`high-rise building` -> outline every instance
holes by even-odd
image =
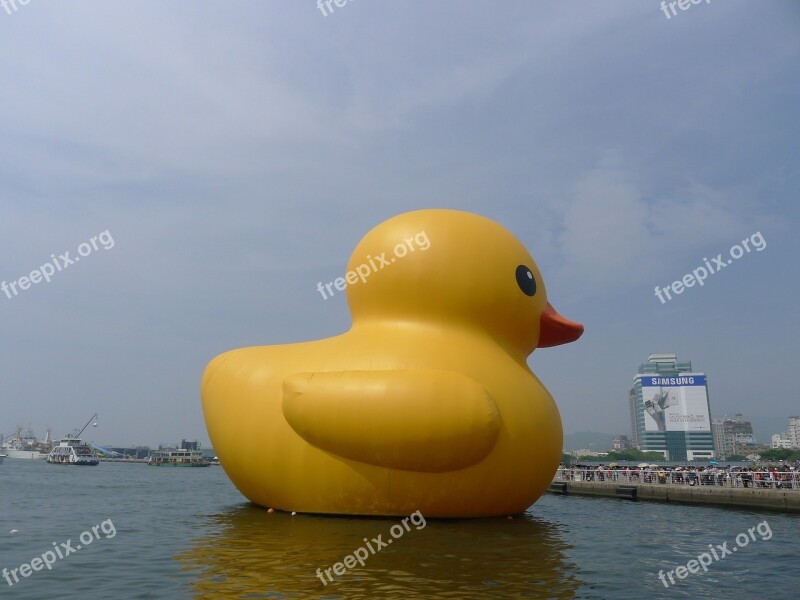
[[[636,405],[637,399],[636,394],[634,389],[630,389],[628,394],[629,406],[629,412],[631,421],[632,443],[633,448],[640,448],[640,441],[638,431],[638,426]]]
[[[634,445],[642,451],[661,452],[669,461],[698,460],[707,460],[715,457],[706,379],[705,373],[694,372],[690,361],[678,361],[675,353],[659,353],[649,355],[647,362],[643,363],[634,377],[634,384],[628,395]]]
[[[713,444],[717,459],[724,459],[734,454],[732,443],[732,439],[726,436],[724,424],[722,420],[716,420],[712,422],[712,430]]]
[[[756,443],[751,422],[743,420],[743,415],[739,413],[735,415],[735,419],[729,419],[715,420],[712,424],[712,430],[714,442],[714,447],[717,457],[721,459],[726,459],[733,455],[742,454],[741,450],[744,445],[751,445]]]

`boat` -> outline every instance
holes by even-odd
[[[15,434],[7,439],[0,445],[0,449],[7,457],[15,459],[23,459],[44,460],[53,447],[50,438],[50,430],[48,429],[44,440],[38,440],[30,427],[26,433],[22,434],[22,428],[18,428]]]
[[[96,466],[100,463],[96,453],[92,447],[84,442],[80,437],[87,427],[97,416],[96,412],[81,430],[76,434],[69,434],[58,441],[58,443],[47,456],[47,462],[51,464],[55,464],[81,466]]]
[[[211,465],[211,462],[205,458],[200,450],[182,449],[168,449],[155,451],[150,455],[147,465],[152,466],[194,467],[207,467]]]
[[[8,456],[4,454],[0,454],[0,464],[2,464],[3,460]]]
[[[53,464],[71,465],[80,466],[95,466],[99,464],[99,460],[94,450],[80,438],[72,435],[68,435],[60,439],[58,443],[47,456],[47,462]]]

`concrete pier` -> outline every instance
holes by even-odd
[[[589,481],[572,481],[554,480],[549,489],[550,493],[621,498],[632,500],[642,500],[742,507],[793,512],[800,512],[800,490],[765,489],[734,487],[674,485],[666,484],[647,484]]]

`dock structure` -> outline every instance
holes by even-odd
[[[775,510],[789,512],[800,512],[800,490],[793,488],[767,488],[699,485],[694,486],[666,483],[646,483],[611,481],[584,481],[564,480],[557,478],[552,483],[549,489],[550,493],[559,494],[617,498],[631,500],[670,502]]]

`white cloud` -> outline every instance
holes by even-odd
[[[646,187],[615,159],[605,157],[598,167],[584,174],[574,186],[573,197],[564,205],[562,234],[558,237],[560,254],[564,262],[561,279],[577,282],[594,295],[600,290],[609,291],[633,287],[660,277],[679,277],[687,266],[700,262],[701,257],[716,249],[723,251],[740,240],[742,235],[754,232],[753,222],[762,219],[753,206],[739,200],[740,191],[728,192],[695,182],[690,182],[657,198],[652,198]]]

